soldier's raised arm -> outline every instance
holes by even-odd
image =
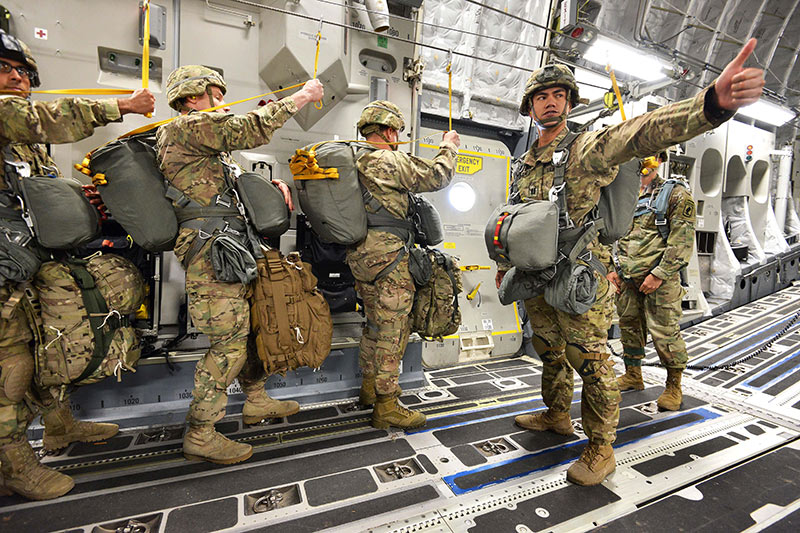
[[[764,91],[763,69],[744,67],[744,63],[755,47],[757,39],[750,39],[735,58],[727,65],[717,80],[694,97],[668,105],[613,126],[588,134],[587,142],[582,144],[575,160],[579,161],[584,169],[597,171],[618,165],[636,157],[644,157],[663,150],[674,144],[685,141],[716,127],[733,117],[738,108],[756,102]]]
[[[167,94],[169,105],[180,112],[189,115],[185,120],[186,127],[180,135],[180,143],[187,147],[193,147],[198,153],[209,154],[255,148],[269,143],[274,132],[282,126],[296,113],[308,103],[321,100],[324,92],[321,82],[316,79],[308,80],[300,91],[288,97],[243,114],[228,114],[229,107],[222,107],[223,113],[204,113],[202,119],[196,112],[211,107],[225,106],[224,97],[227,87],[223,79],[214,70],[197,66],[186,66],[175,70],[168,80]],[[209,87],[208,98],[197,96],[201,84],[204,90]],[[208,84],[206,80],[212,80],[214,85]]]
[[[23,143],[66,143],[79,141],[93,134],[95,128],[114,122],[119,122],[124,114],[131,113],[145,114],[154,111],[154,97],[148,89],[139,89],[130,98],[93,100],[81,98],[63,98],[48,102],[34,101],[11,95],[0,98],[0,143],[7,144],[12,142]]]
[[[403,185],[413,192],[430,192],[439,190],[449,184],[454,174],[456,157],[460,143],[460,137],[454,129],[443,134],[442,141],[439,146],[439,153],[432,159],[427,159],[414,156],[398,160],[399,174]]]

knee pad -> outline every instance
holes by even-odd
[[[601,352],[591,352],[578,345],[568,343],[564,351],[569,362],[584,381],[595,381],[599,378],[598,374],[605,374],[608,370],[608,362],[609,354]]]
[[[4,399],[13,404],[19,403],[24,397],[31,385],[34,371],[34,362],[33,357],[26,348],[23,348],[10,353],[0,354],[0,398],[0,402]]]
[[[538,335],[534,334],[531,340],[532,345],[542,360],[543,364],[550,365],[554,365],[564,360],[564,353],[565,345],[551,346],[542,338]]]

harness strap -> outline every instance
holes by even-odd
[[[127,319],[123,320],[106,320],[109,312],[107,305],[94,280],[84,265],[76,262],[68,262],[67,266],[80,289],[82,298],[86,309],[94,341],[94,348],[92,356],[86,367],[80,375],[71,382],[79,383],[93,373],[99,366],[107,354],[115,331],[127,323]],[[110,325],[107,331],[105,325]]]
[[[279,252],[273,249],[268,251],[265,255],[268,259],[269,271],[269,278],[272,285],[272,293],[274,306],[278,329],[278,341],[281,353],[287,354],[291,347],[291,330],[288,318],[288,309],[286,293],[284,289],[284,284],[288,277],[283,267],[276,268],[276,263],[281,264]]]

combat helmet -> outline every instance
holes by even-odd
[[[40,80],[38,72],[38,67],[28,46],[22,41],[0,29],[0,58],[5,58],[17,61],[25,65],[31,72],[29,79],[32,87],[36,87],[40,86]]]
[[[372,102],[363,108],[357,127],[362,135],[366,136],[371,133],[379,131],[381,126],[386,126],[401,132],[405,129],[405,121],[400,108],[391,102],[378,100]]]
[[[166,90],[169,106],[178,111],[181,111],[180,104],[183,98],[193,96],[197,96],[210,91],[209,86],[215,86],[219,87],[224,95],[227,89],[225,82],[220,74],[216,71],[210,68],[200,65],[188,65],[179,67],[170,74],[167,80],[167,88]]]
[[[520,114],[524,116],[528,116],[531,109],[531,97],[538,91],[557,86],[562,87],[568,90],[572,109],[581,103],[586,104],[588,100],[580,98],[578,86],[572,72],[567,66],[559,64],[549,64],[533,71],[526,84],[519,110]]]

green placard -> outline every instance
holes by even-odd
[[[388,48],[388,38],[385,36],[378,36],[377,39],[377,45],[380,47],[384,48]]]

